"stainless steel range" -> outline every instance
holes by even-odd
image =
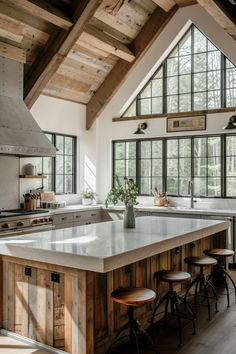
[[[0,211],[0,237],[5,237],[30,233],[34,233],[36,232],[52,230],[53,228],[53,221],[48,210],[37,209],[35,210],[13,209],[9,210],[4,210]]]

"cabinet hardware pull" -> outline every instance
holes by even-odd
[[[67,218],[68,217],[65,217],[61,218],[61,220],[66,220]]]
[[[92,213],[91,216],[96,216],[96,213]]]
[[[77,215],[76,218],[81,218],[81,215]]]

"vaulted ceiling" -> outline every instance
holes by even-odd
[[[0,0],[0,55],[17,60],[25,64],[24,90],[24,100],[28,107],[32,106],[40,94],[46,95],[80,103],[87,105],[87,128],[90,128],[94,121],[117,91],[127,76],[170,20],[179,7],[191,5],[197,3],[204,7],[231,36],[236,40],[236,25],[235,6],[231,0],[121,0]]]

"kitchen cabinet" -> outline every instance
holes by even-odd
[[[100,209],[96,210],[84,211],[59,214],[55,214],[53,217],[53,224],[55,227],[55,229],[61,229],[76,226],[86,225],[101,222],[102,220],[102,214]]]

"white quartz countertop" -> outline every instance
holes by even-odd
[[[117,221],[107,222],[64,229],[55,230],[14,237],[4,238],[0,240],[0,254],[10,256],[65,266],[97,272],[106,272],[137,261],[165,251],[221,231],[227,229],[229,225],[228,221],[175,218],[165,217],[155,217],[147,216],[136,219],[136,229],[123,229],[123,221]]]

